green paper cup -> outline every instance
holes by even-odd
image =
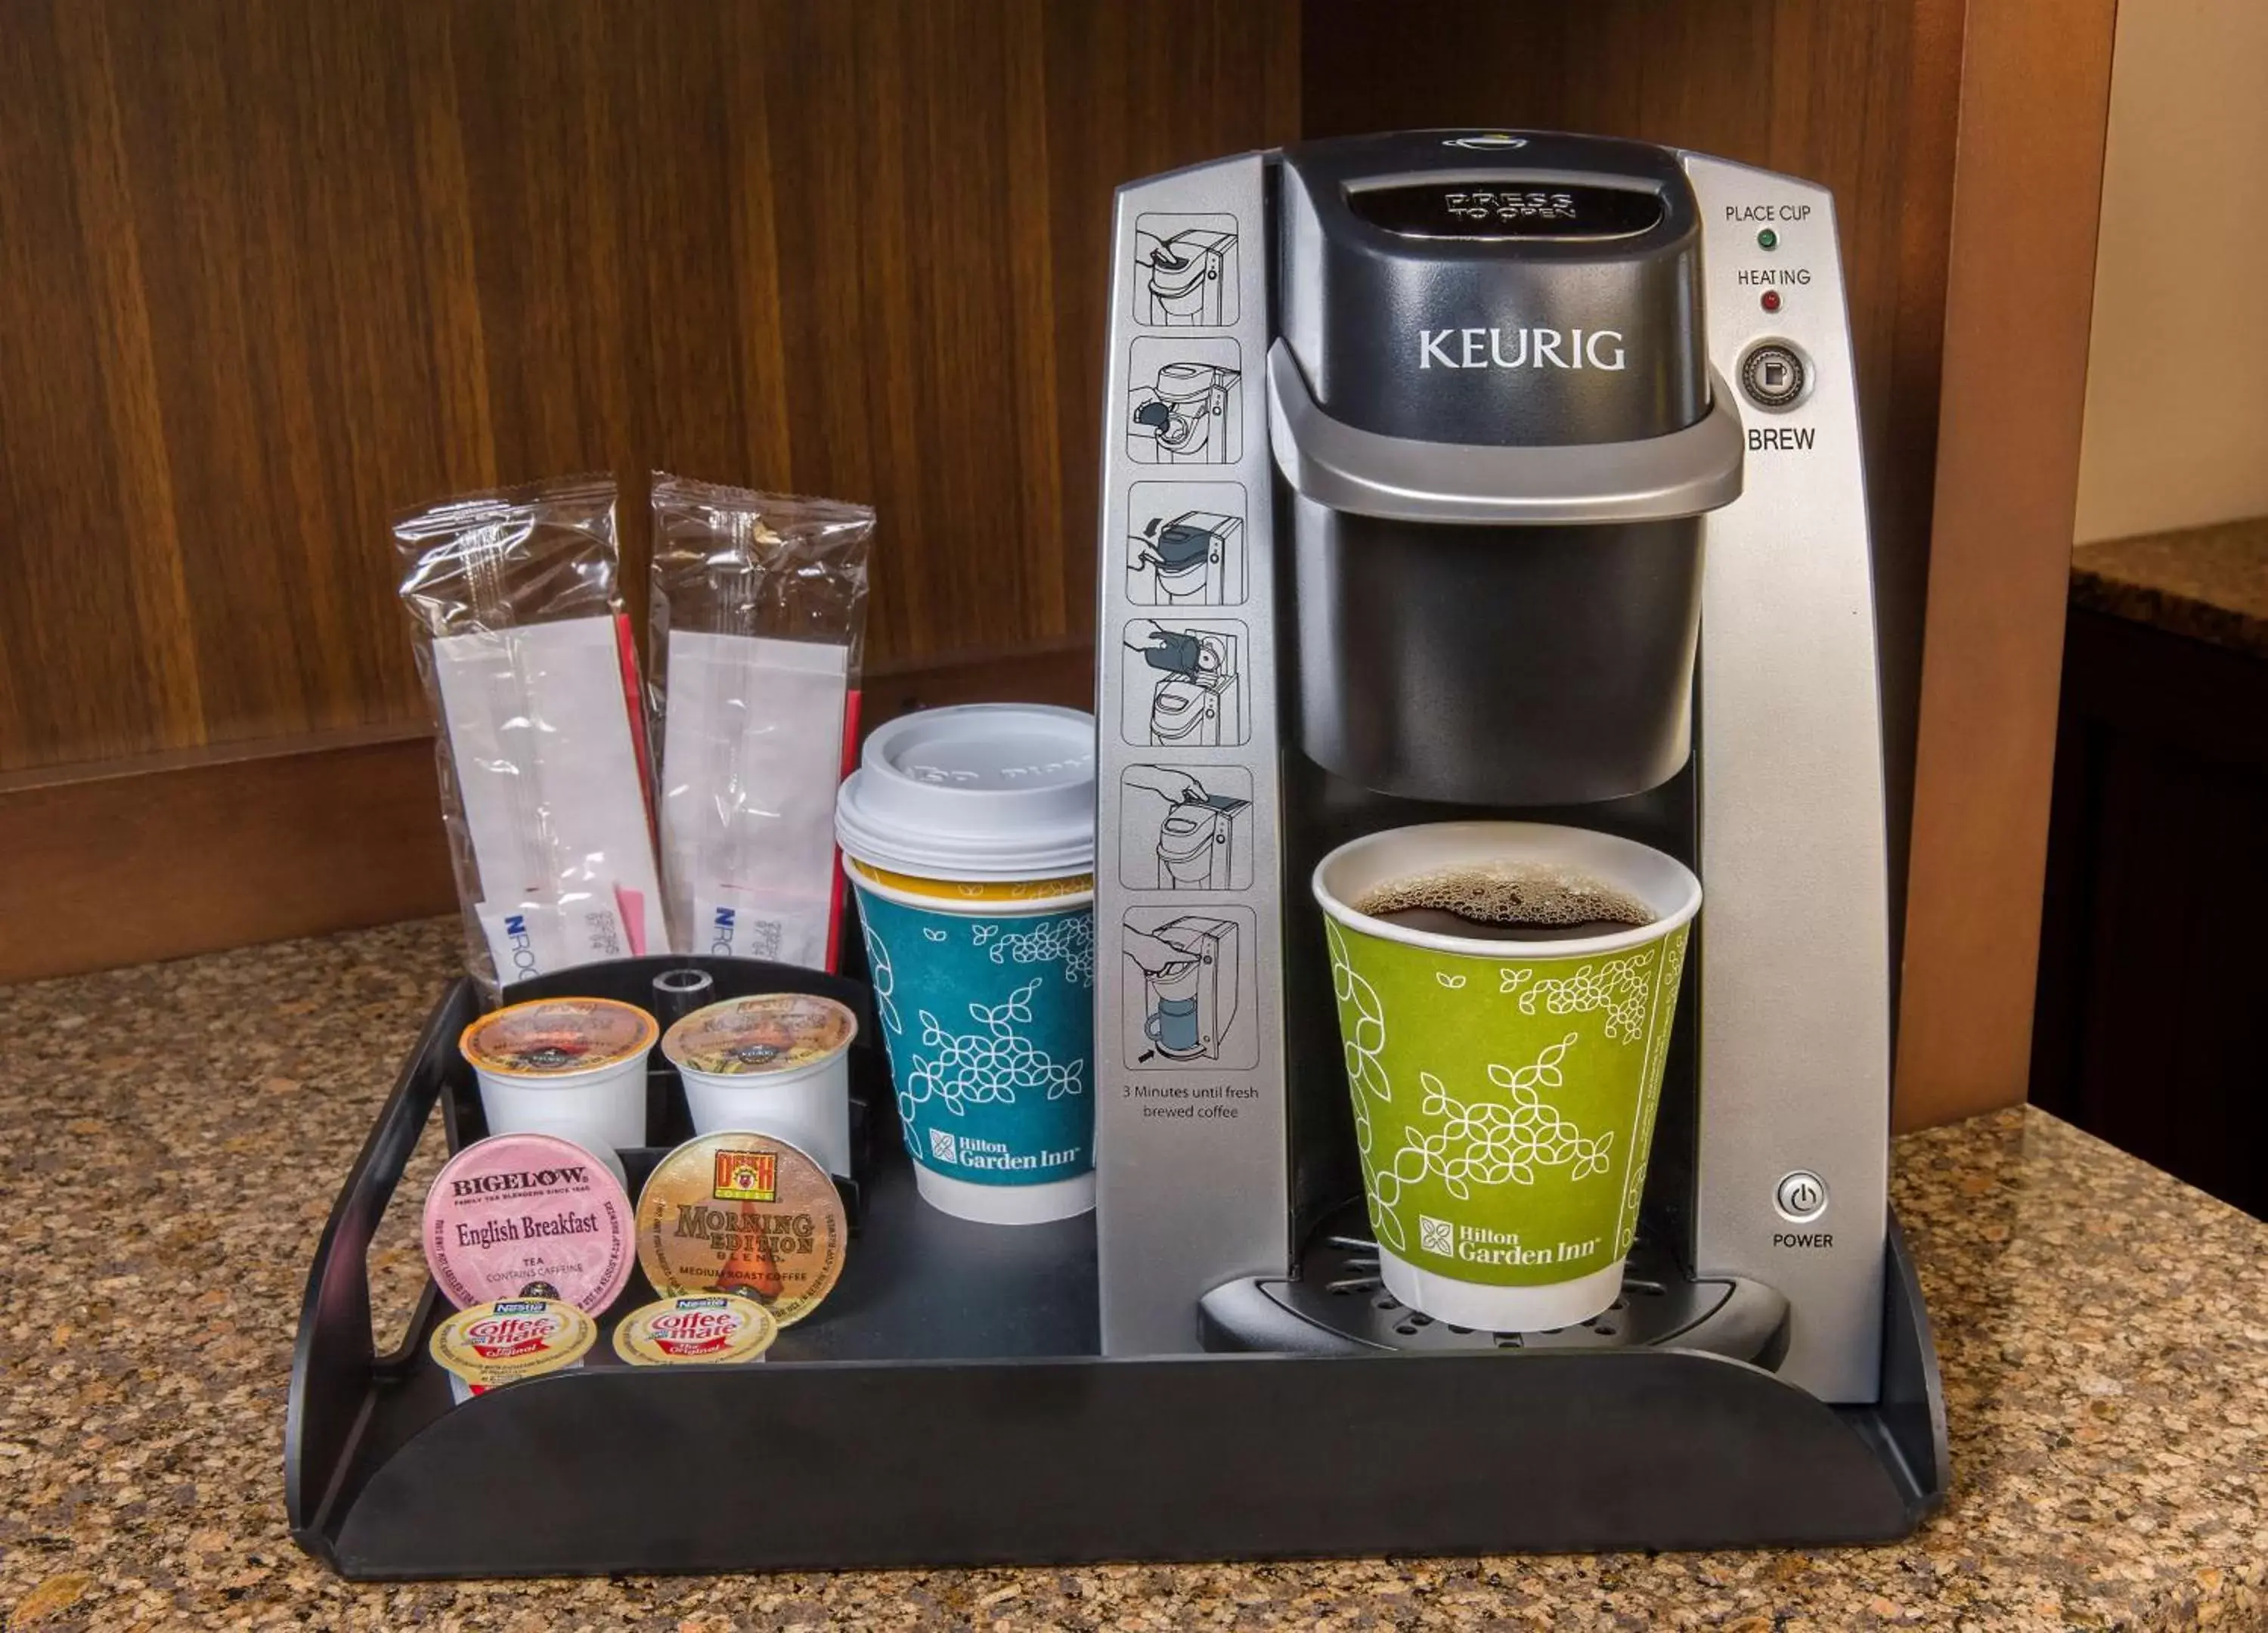
[[[1579,828],[1519,822],[1464,822],[1394,829],[1357,839],[1326,856],[1312,879],[1325,926],[1366,1195],[1387,1290],[1408,1306],[1441,1321],[1494,1332],[1531,1331],[1577,1325],[1612,1306],[1636,1225],[1690,924],[1701,905],[1699,881],[1675,859],[1636,842]],[[1369,916],[1354,907],[1383,886],[1453,867],[1541,864],[1586,874],[1642,901],[1657,916],[1646,925],[1578,939],[1505,939],[1438,932]]]

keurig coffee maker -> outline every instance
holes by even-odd
[[[1942,1490],[1928,1328],[1887,1205],[1891,949],[1869,546],[1850,339],[1830,197],[1817,186],[1698,155],[1619,141],[1507,131],[1432,131],[1304,143],[1123,188],[1118,200],[1106,404],[1098,719],[1104,856],[1145,858],[1098,880],[1099,1256],[1104,1351],[1123,1357],[1198,1350],[1385,1358],[1484,1353],[1506,1362],[1501,1410],[1539,1376],[1522,1364],[1543,1354],[1591,1362],[1587,1409],[1610,1425],[1650,1362],[1682,1365],[1696,1432],[1719,1453],[1776,1456],[1771,1420],[1829,1412],[1917,1488]],[[1322,922],[1308,890],[1316,862],[1336,845],[1383,828],[1474,817],[1595,828],[1640,841],[1690,865],[1706,894],[1687,964],[1638,1241],[1616,1309],[1550,1334],[1450,1328],[1403,1306],[1381,1284],[1369,1241]],[[1235,523],[1244,548],[1241,592],[1204,607],[1203,633],[1233,652],[1241,706],[1201,735],[1162,726],[1158,694],[1188,646],[1145,584],[1146,521],[1201,510]],[[1206,787],[1253,791],[1239,821],[1255,863],[1243,879],[1146,864],[1147,848],[1113,839],[1127,825],[1154,827],[1160,765]],[[1235,982],[1203,1051],[1161,1047],[1156,996],[1195,972],[1160,969],[1158,932],[1192,921],[1232,927],[1233,969],[1205,968],[1208,991]],[[1195,323],[1160,315],[1145,248],[1201,229],[1234,234],[1235,284]],[[1186,496],[1160,464],[1164,382],[1240,379],[1254,388],[1210,403],[1245,423],[1211,424]]]

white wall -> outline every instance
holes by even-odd
[[[2117,18],[2076,525],[2080,543],[2268,513],[2268,0],[2121,0]]]

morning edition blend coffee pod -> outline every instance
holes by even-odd
[[[505,1298],[476,1305],[451,1314],[435,1330],[428,1344],[431,1356],[451,1376],[453,1394],[459,1402],[499,1386],[548,1373],[578,1367],[595,1341],[598,1328],[589,1314],[571,1305],[543,1298]]]
[[[726,1131],[701,1136],[674,1150],[657,1166],[641,1194],[637,1214],[638,1262],[658,1292],[670,1296],[724,1292],[741,1295],[765,1307],[782,1328],[801,1320],[832,1290],[841,1272],[849,1232],[841,1197],[823,1168],[793,1144],[766,1134]]]
[[[770,1311],[750,1299],[735,1294],[718,1293],[661,1298],[629,1313],[617,1327],[613,1342],[617,1357],[632,1365],[738,1365],[761,1361],[778,1332],[778,1323]]]
[[[595,1314],[619,1296],[629,1276],[632,1254],[633,1210],[626,1192],[606,1165],[572,1141],[540,1133],[494,1136],[465,1147],[443,1167],[427,1195],[423,1219],[423,1250],[441,1293],[460,1308],[519,1296],[540,1284],[553,1296]]]

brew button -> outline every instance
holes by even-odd
[[[1806,374],[1801,359],[1790,346],[1769,341],[1752,349],[1742,362],[1740,377],[1742,392],[1756,405],[1771,410],[1791,407],[1803,394]]]
[[[1815,1220],[1825,1212],[1828,1202],[1827,1187],[1818,1175],[1808,1170],[1796,1170],[1786,1174],[1778,1182],[1775,1199],[1778,1210],[1792,1223],[1805,1224]]]

